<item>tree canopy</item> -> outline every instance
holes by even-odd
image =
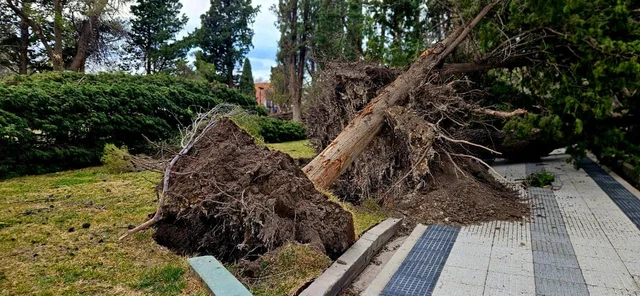
[[[252,38],[254,33],[251,27],[258,12],[260,7],[251,7],[251,0],[211,0],[211,6],[209,10],[201,16],[201,27],[196,31],[195,36],[197,45],[202,49],[203,55],[203,60],[214,65],[219,77],[218,80],[230,86],[234,86],[234,71],[252,46]]]
[[[250,60],[246,57],[243,64],[242,72],[239,83],[239,88],[240,92],[251,97],[255,98],[255,87]]]

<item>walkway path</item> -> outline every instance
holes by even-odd
[[[399,250],[406,249],[405,255],[398,251],[363,295],[619,295],[640,295],[640,199],[590,160],[586,159],[581,162],[583,169],[578,170],[565,162],[566,154],[545,158],[541,164],[495,164],[494,168],[512,182],[513,186],[531,199],[533,218],[515,222],[499,221],[463,227],[435,225],[417,228],[412,235],[416,239],[408,239]],[[531,188],[527,190],[518,185],[529,174],[544,170],[557,176],[553,188]]]

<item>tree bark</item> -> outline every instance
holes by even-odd
[[[52,63],[57,66],[53,67],[60,69],[64,68],[63,61],[62,53],[63,49],[62,40],[62,0],[53,0],[54,8],[54,28],[53,26],[54,34],[54,46],[53,50]]]
[[[28,21],[22,20],[20,24],[20,34],[19,63],[19,74],[28,74],[28,58],[29,36],[29,26]],[[23,1],[22,10],[24,10],[24,3]]]
[[[383,125],[386,111],[404,100],[412,89],[417,86],[429,76],[434,68],[443,62],[444,58],[448,55],[467,37],[470,32],[478,23],[500,0],[494,0],[483,8],[468,26],[456,28],[446,39],[441,42],[444,49],[440,52],[431,49],[430,54],[424,55],[404,73],[388,86],[361,111],[356,116],[342,132],[316,157],[303,169],[309,179],[320,189],[326,189],[337,179],[364,150],[377,135]]]
[[[17,15],[23,20],[21,21],[27,22],[34,32],[38,37],[43,44],[47,53],[47,54],[52,61],[53,70],[61,70],[60,65],[53,62],[54,58],[54,52],[50,45],[49,46],[49,41],[45,35],[43,34],[41,26],[32,19],[29,16],[26,12],[19,8],[10,0],[5,0],[8,5],[14,12]]]
[[[87,13],[87,20],[83,21],[82,27],[79,33],[79,37],[77,43],[76,53],[68,70],[80,72],[85,72],[85,64],[89,54],[91,43],[96,37],[96,27],[98,24],[101,16],[109,0],[97,0],[94,5]]]
[[[298,100],[300,93],[300,88],[298,85],[297,62],[298,36],[297,16],[298,10],[298,0],[293,0],[290,18],[290,29],[291,31],[289,55],[289,92],[292,104],[293,120],[298,122],[302,121],[301,106],[301,100]]]

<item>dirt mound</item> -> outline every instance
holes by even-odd
[[[501,185],[488,173],[486,168],[473,159],[475,147],[461,143],[475,140],[473,138],[457,137],[476,127],[472,123],[480,121],[472,111],[474,107],[461,97],[460,93],[448,84],[436,85],[426,84],[413,90],[402,104],[391,108],[387,111],[385,124],[377,136],[330,189],[340,198],[355,203],[371,198],[417,222],[430,223],[474,223],[495,220],[515,220],[528,215],[529,207],[515,192]],[[306,122],[310,136],[319,149],[324,149],[356,115],[390,82],[397,76],[397,71],[375,65],[357,64],[336,65],[316,75],[318,82],[310,92],[313,104],[309,107]],[[489,136],[479,144],[486,145],[494,139]]]
[[[456,176],[455,171],[445,167],[433,173],[436,177],[430,189],[408,194],[393,201],[393,209],[407,216],[409,224],[420,223],[470,224],[495,220],[519,220],[530,215],[530,208],[523,200],[518,198],[517,193],[512,189],[504,186],[487,173],[486,168],[474,162],[467,162],[465,166],[460,169],[471,174],[467,176]]]
[[[155,225],[154,239],[160,244],[182,254],[211,254],[226,262],[261,254],[275,249],[290,241],[309,244],[333,258],[341,254],[355,241],[355,235],[352,216],[337,204],[329,201],[324,195],[316,191],[314,186],[288,155],[255,145],[253,139],[228,119],[221,119],[194,146],[187,155],[178,160],[170,178],[164,219]]]

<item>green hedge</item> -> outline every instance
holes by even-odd
[[[278,119],[270,117],[260,116],[258,122],[261,129],[260,134],[266,143],[277,143],[301,140],[306,139],[306,129],[301,123],[297,122]]]
[[[147,152],[148,144],[143,135],[154,142],[176,137],[179,126],[189,125],[194,114],[202,110],[207,110],[222,102],[232,103],[265,114],[265,110],[257,106],[254,100],[224,85],[166,75],[141,76],[125,74],[106,74],[92,75],[69,72],[51,72],[42,74],[12,76],[0,81],[0,178],[26,174],[38,174],[98,164],[101,153],[106,143],[112,143],[118,146],[127,145],[132,153]]]
[[[231,116],[231,119],[240,127],[250,134],[259,141],[269,143],[277,143],[301,140],[306,139],[306,129],[301,123],[292,121],[283,120],[275,118],[246,113],[242,112]]]

